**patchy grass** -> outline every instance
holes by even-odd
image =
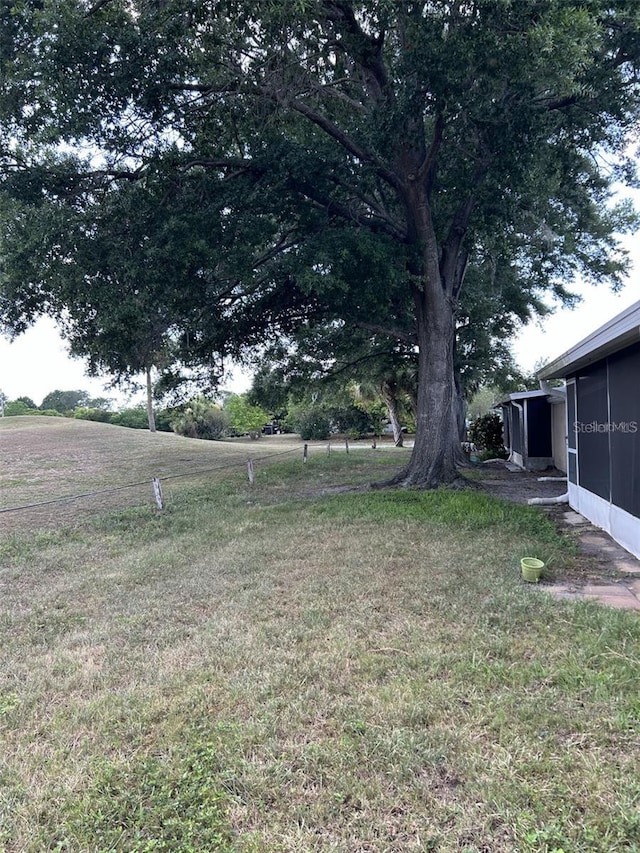
[[[21,513],[0,513],[3,530],[58,528],[62,525],[73,526],[92,517],[100,518],[106,512],[153,503],[152,477],[161,479],[167,499],[184,484],[207,483],[227,476],[230,471],[245,471],[248,458],[257,459],[257,471],[263,470],[271,460],[302,458],[303,444],[296,436],[263,437],[260,441],[238,439],[212,442],[186,438],[167,433],[156,433],[73,419],[35,416],[0,418],[0,438],[2,442],[4,467],[0,474],[0,509],[25,506]],[[326,457],[326,445],[309,445],[310,459]],[[392,466],[397,466],[398,451],[388,448],[384,457]],[[347,454],[334,446],[333,459],[348,455],[351,460],[364,452]]]
[[[551,554],[559,564],[573,558],[541,511],[501,502],[478,492],[335,492],[389,471],[396,458],[361,452],[261,467],[252,490],[241,471],[230,470],[206,484],[176,481],[166,512],[159,514],[150,506],[128,508],[34,535],[19,531],[6,538],[0,577],[0,848],[9,853],[139,851],[278,853],[298,851],[467,851],[471,853],[632,853],[640,850],[638,759],[640,628],[636,614],[553,600],[519,580],[519,555]]]

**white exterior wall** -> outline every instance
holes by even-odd
[[[565,473],[567,472],[567,435],[566,412],[566,402],[551,404],[551,421],[553,460],[554,467]]]
[[[638,518],[589,491],[569,482],[568,487],[570,506],[598,527],[604,530],[618,543],[640,560],[640,524]]]

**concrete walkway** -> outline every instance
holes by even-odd
[[[578,536],[578,545],[582,553],[601,563],[604,575],[615,575],[609,580],[603,579],[597,582],[545,584],[543,589],[558,599],[592,600],[610,607],[640,611],[640,561],[636,559],[603,531],[595,527],[585,518],[573,510],[569,510],[563,513],[563,521],[576,529]]]

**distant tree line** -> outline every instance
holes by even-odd
[[[246,434],[257,438],[270,418],[268,413],[247,399],[246,395],[226,394],[223,406],[202,397],[174,406],[158,409],[155,413],[155,428],[160,431],[172,432],[195,438],[221,439],[229,436]],[[11,401],[0,390],[0,403],[4,417],[31,415],[66,417],[100,422],[136,429],[149,429],[147,405],[137,405],[116,411],[112,409],[113,401],[108,398],[92,398],[87,392],[76,390],[66,391],[56,390],[46,395],[39,407],[29,396],[21,396]]]

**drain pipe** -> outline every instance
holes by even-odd
[[[556,497],[542,498],[532,498],[527,501],[528,505],[552,505],[564,503],[568,503],[569,499],[569,495],[568,492],[564,494]]]

